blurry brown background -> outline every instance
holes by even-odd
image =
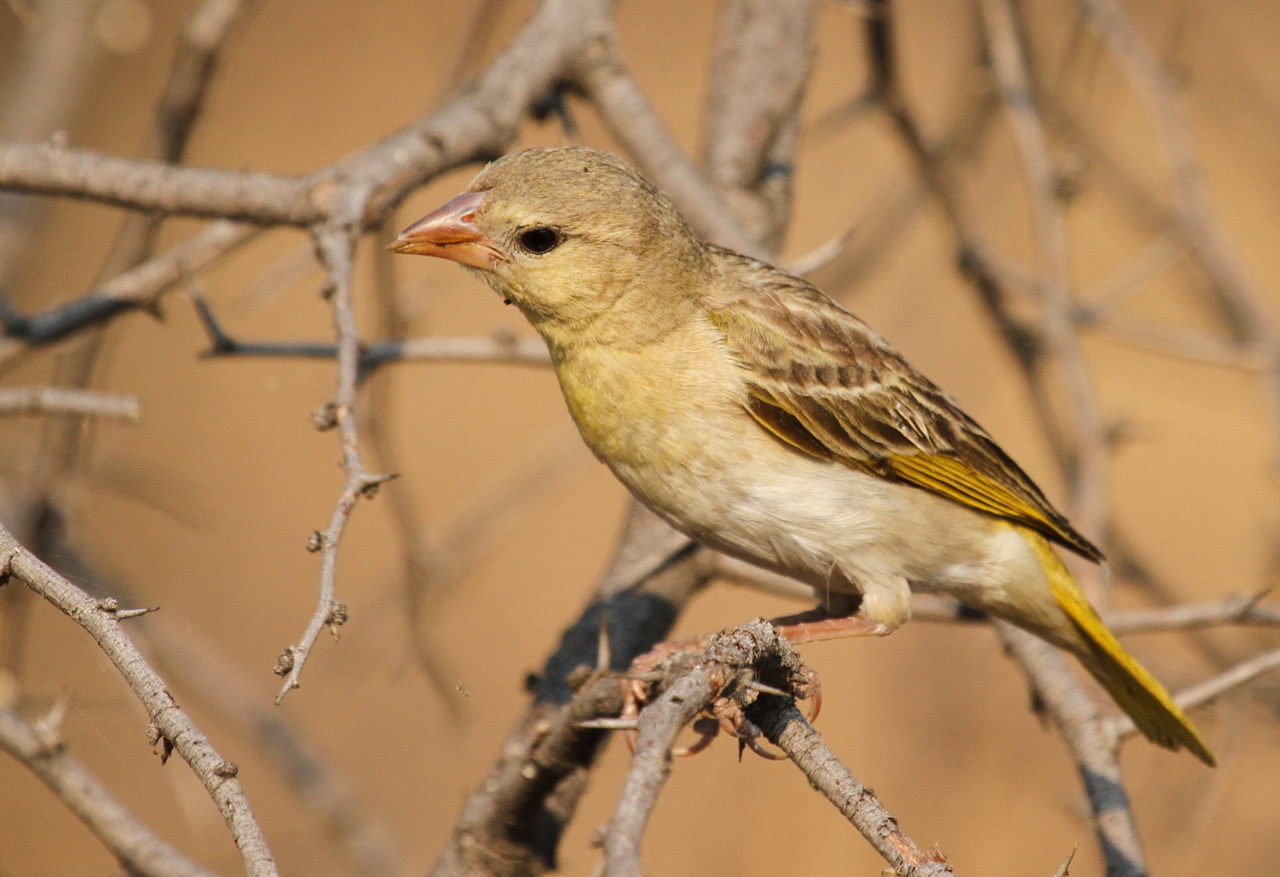
[[[334,366],[324,361],[198,359],[207,344],[186,295],[167,297],[161,321],[136,313],[113,324],[98,386],[142,397],[140,425],[100,424],[81,475],[63,484],[71,542],[100,586],[163,610],[129,629],[212,651],[230,678],[160,664],[175,695],[239,771],[283,874],[354,874],[353,866],[211,693],[233,688],[296,726],[410,874],[423,873],[443,845],[464,795],[480,779],[525,701],[520,688],[585,600],[616,538],[627,496],[575,437],[550,372],[528,367],[401,364],[378,373],[401,478],[356,512],[341,553],[339,588],[352,616],[337,644],[325,637],[299,689],[275,709],[274,657],[299,635],[312,608],[319,565],[303,544],[328,518],[342,481],[336,435],[316,432],[308,416],[332,394]],[[804,651],[825,682],[824,738],[921,844],[938,843],[962,874],[1049,874],[1080,843],[1072,874],[1101,873],[1081,791],[1061,742],[1030,713],[1025,683],[989,631],[916,623],[882,641],[821,643]],[[476,13],[492,17],[488,54],[520,27],[530,3],[265,2],[232,43],[188,155],[192,165],[305,174],[397,128],[438,102],[458,68],[477,70],[486,56],[458,57]],[[1113,459],[1112,510],[1175,601],[1207,600],[1269,585],[1278,524],[1264,390],[1254,373],[1159,355],[1089,334],[1085,342],[1106,417],[1124,425],[1127,440]],[[1252,280],[1272,293],[1280,276],[1280,65],[1280,5],[1239,0],[1224,3],[1128,2],[1148,43],[1176,70],[1218,220]],[[145,714],[86,634],[47,605],[9,599],[3,697],[30,717],[66,699],[66,738],[75,752],[160,834],[222,874],[241,867],[217,812],[180,760],[162,767],[145,742]],[[813,278],[865,317],[962,402],[1057,497],[1063,496],[1012,362],[953,266],[952,247],[936,212],[922,207],[867,268],[836,261]],[[1123,761],[1153,870],[1161,875],[1280,874],[1280,767],[1274,683],[1264,681],[1195,717],[1221,758],[1217,771],[1135,741]],[[883,864],[789,765],[744,759],[725,744],[677,765],[645,844],[651,874],[877,874]],[[785,262],[852,226],[907,181],[911,169],[881,115],[830,120],[866,82],[856,8],[823,6]],[[128,156],[140,147],[187,3],[111,0],[95,14],[82,93],[65,131],[72,145]],[[1071,4],[1036,3],[1027,12],[1043,68],[1127,176],[1167,202],[1167,172],[1149,110],[1094,37],[1074,46]],[[192,282],[243,340],[324,340],[332,331],[305,233],[274,230]],[[617,6],[624,53],[666,122],[695,155],[715,4],[649,0]],[[115,863],[20,764],[0,758],[0,876],[115,874]],[[84,294],[107,253],[119,211],[48,199],[9,293],[24,313]],[[417,623],[433,634],[451,703],[430,688],[412,652],[388,490],[406,493],[438,541],[466,522],[475,550],[454,590]],[[899,8],[910,99],[939,136],[972,76],[973,16],[967,3],[904,2]],[[410,335],[530,332],[517,315],[452,264],[397,259],[398,292],[416,315]],[[1016,152],[1003,123],[969,161],[964,191],[990,241],[1029,266],[1036,256]],[[1088,174],[1068,214],[1074,282],[1087,293],[1121,268],[1152,234]],[[1233,628],[1199,639],[1168,633],[1130,639],[1131,649],[1176,691],[1276,640]],[[1125,308],[1135,318],[1209,332],[1216,327],[1201,304],[1201,277],[1183,262],[1157,276]],[[591,874],[599,857],[588,845],[618,792],[626,751],[613,745],[561,849],[565,874]],[[0,501],[12,516],[22,509],[44,442],[39,419],[0,419]],[[721,584],[697,600],[676,631],[691,634],[799,607]],[[10,83],[23,28],[13,5],[0,6],[0,86]],[[470,170],[431,183],[398,212],[400,226],[458,191]],[[48,382],[57,354],[47,351],[8,368],[0,379],[13,386]],[[362,333],[372,339],[372,258],[360,265]],[[577,112],[582,143],[611,145],[589,111]],[[522,146],[563,142],[560,127],[530,126]],[[199,225],[178,219],[165,226],[165,242],[177,241]],[[1150,602],[1139,589],[1119,589],[1115,606]]]

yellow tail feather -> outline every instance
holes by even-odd
[[[1208,765],[1215,766],[1214,757],[1196,729],[1159,682],[1129,654],[1100,618],[1074,579],[1045,539],[1036,533],[1024,530],[1024,535],[1035,550],[1057,601],[1069,618],[1085,645],[1084,651],[1077,653],[1080,660],[1145,736],[1159,745],[1174,750],[1184,747]]]

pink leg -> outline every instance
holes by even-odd
[[[882,624],[858,615],[830,618],[819,610],[809,612],[774,619],[770,622],[778,633],[794,645],[849,637],[886,635],[891,631]]]

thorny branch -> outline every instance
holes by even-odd
[[[170,751],[176,751],[190,766],[216,804],[240,852],[247,876],[253,877],[274,877],[277,873],[271,854],[237,778],[237,765],[223,759],[170,694],[165,683],[150,666],[121,626],[114,601],[97,601],[50,568],[15,541],[7,529],[0,527],[0,572],[18,579],[85,629],[93,637],[145,707],[154,731],[154,741],[164,759]]]

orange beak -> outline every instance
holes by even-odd
[[[446,259],[477,268],[490,270],[496,262],[503,258],[500,252],[475,224],[477,210],[484,198],[483,193],[470,192],[461,194],[404,229],[388,246],[389,250],[396,253],[428,255]]]

